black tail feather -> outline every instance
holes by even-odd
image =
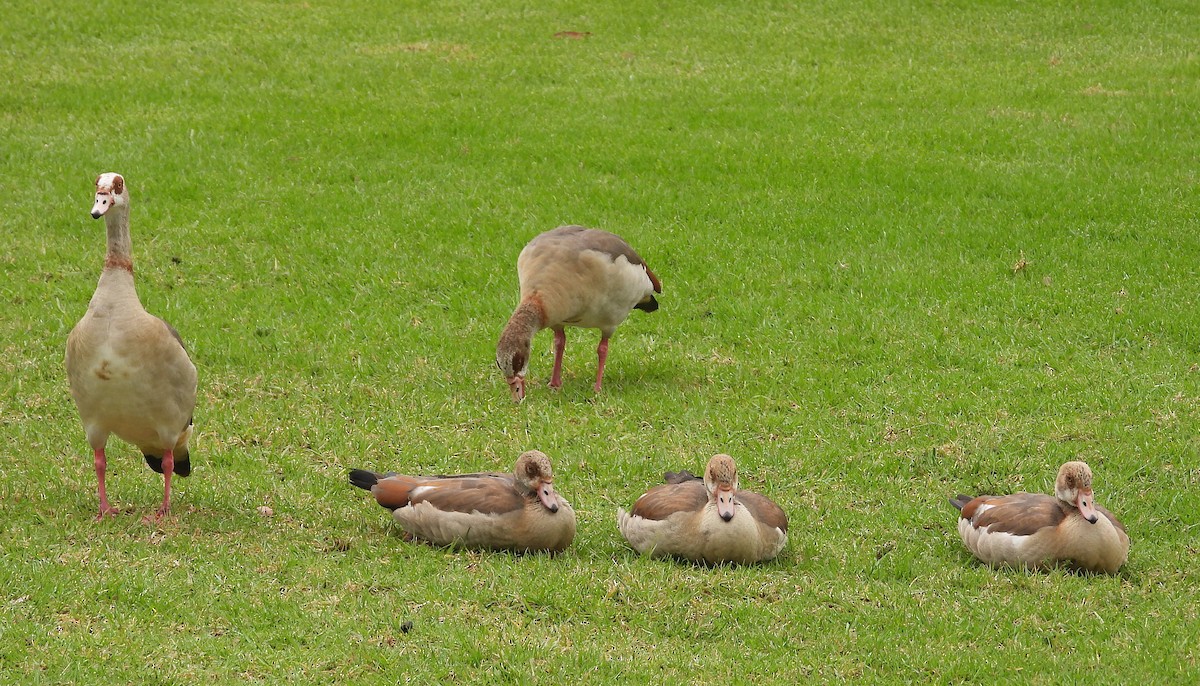
[[[351,484],[365,490],[370,490],[380,480],[380,475],[371,471],[359,469],[354,469],[349,472],[349,480]]]
[[[191,475],[190,455],[186,452],[175,456],[174,461],[173,474],[185,477]],[[144,454],[145,461],[152,470],[160,474],[163,474],[162,462],[162,458],[148,454]]]
[[[635,305],[634,308],[647,312],[654,312],[659,308],[659,304],[654,296],[650,296],[649,300],[641,302]]]
[[[664,473],[664,481],[669,484],[678,484],[696,480],[703,481],[703,478],[693,474],[688,470],[685,469],[679,472],[668,472]]]

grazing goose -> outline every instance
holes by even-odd
[[[1021,566],[1033,569],[1049,567],[1061,562],[1087,571],[1115,573],[1126,560],[1130,543],[1124,527],[1112,513],[1094,503],[1091,470],[1085,462],[1074,461],[1063,464],[1057,475],[1054,497],[1042,494],[1017,493],[1005,496],[959,496],[949,501],[962,512],[957,526],[963,543],[974,556],[992,566]]]
[[[601,329],[601,339],[597,349],[598,367],[594,391],[600,392],[610,337],[634,308],[653,313],[659,306],[653,294],[661,292],[661,283],[639,256],[623,239],[609,232],[577,226],[564,226],[541,234],[529,242],[520,253],[517,262],[521,301],[502,333],[497,348],[497,364],[505,376],[514,400],[520,402],[525,398],[525,382],[533,337],[538,331],[548,328],[554,331],[554,365],[549,387],[556,389],[562,386],[561,371],[566,339],[564,326]]]
[[[703,480],[686,471],[665,474],[666,483],[652,488],[638,499],[630,512],[618,509],[618,525],[621,533],[635,550],[655,556],[674,556],[713,564],[722,562],[751,563],[772,559],[783,549],[787,539],[787,517],[781,508],[767,497],[739,489],[735,462],[728,454],[718,454],[710,458]]]
[[[158,519],[169,513],[172,474],[187,476],[191,472],[188,449],[197,388],[197,373],[176,330],[142,308],[134,284],[129,227],[130,202],[127,184],[120,174],[108,173],[98,176],[92,218],[104,217],[107,231],[107,253],[100,279],[87,311],[68,336],[65,362],[71,391],[93,453],[98,485],[99,507],[98,521],[117,512],[106,498],[106,441],[111,433],[140,448],[149,467],[164,475],[164,496],[156,515]]]
[[[382,474],[358,469],[350,471],[349,478],[352,485],[371,491],[379,505],[393,510],[393,517],[409,535],[440,545],[460,545],[467,548],[502,549],[520,551],[562,551],[572,542],[576,529],[576,515],[569,503],[555,492],[550,460],[543,452],[534,450],[523,453],[517,460],[512,473],[482,473],[451,476],[407,476],[394,473]]]

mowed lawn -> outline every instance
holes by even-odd
[[[1200,678],[1200,442],[1200,235],[1200,5],[1193,2],[1100,3],[330,2],[14,2],[0,23],[0,161],[6,198],[0,222],[0,606],[0,683],[797,683],[1196,683]],[[109,443],[109,495],[124,513],[97,525],[95,472],[62,369],[66,335],[85,310],[104,259],[104,226],[88,216],[97,173],[120,171],[130,187],[136,276],[143,304],[178,327],[201,374],[191,478],[175,480],[174,513],[159,526],[141,523],[161,498],[162,480],[117,438]],[[535,338],[529,398],[515,406],[494,363],[496,338],[517,301],[516,254],[536,233],[572,222],[624,235],[664,282],[658,313],[635,312],[613,337],[603,392],[592,393],[598,332],[569,330],[563,390],[550,392],[550,333]],[[350,467],[428,473],[508,469],[530,447],[554,459],[557,487],[580,514],[576,543],[559,557],[463,552],[404,542],[386,512],[346,481]],[[1059,464],[1084,459],[1095,471],[1097,500],[1123,518],[1133,542],[1128,564],[1114,577],[987,569],[964,552],[947,495],[1018,490],[1049,492]],[[614,515],[670,469],[699,469],[715,451],[737,458],[743,486],[772,495],[791,516],[790,542],[778,559],[762,566],[709,568],[637,557],[618,535]]]

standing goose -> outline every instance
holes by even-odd
[[[653,313],[659,306],[653,294],[661,292],[661,283],[636,252],[619,236],[605,231],[577,226],[564,226],[541,234],[529,242],[520,253],[517,262],[521,301],[502,333],[497,348],[497,364],[504,375],[516,402],[523,401],[533,336],[546,327],[554,331],[554,362],[550,387],[556,389],[562,386],[561,369],[566,340],[564,326],[601,329],[601,339],[597,349],[598,367],[594,391],[600,392],[610,337],[634,308]]]
[[[974,556],[992,566],[1013,566],[1039,569],[1065,562],[1080,569],[1114,574],[1127,559],[1130,542],[1124,527],[1111,512],[1094,503],[1091,470],[1085,462],[1073,461],[1062,464],[1056,479],[1054,496],[1021,492],[1005,496],[959,496],[949,501],[962,512],[957,526],[963,543]]]
[[[145,311],[140,302],[134,284],[129,225],[130,198],[122,175],[107,172],[97,178],[92,218],[104,217],[107,231],[107,252],[103,270],[88,309],[69,335],[65,359],[70,388],[94,456],[94,466],[98,481],[99,513],[96,521],[118,513],[107,499],[105,477],[107,463],[105,451],[109,435],[113,433],[142,450],[148,466],[164,476],[164,496],[155,518],[161,518],[169,513],[172,474],[187,476],[191,472],[188,449],[197,388],[197,373],[177,332],[169,324]]]
[[[686,471],[665,474],[666,483],[652,488],[638,499],[630,512],[618,509],[618,525],[622,534],[635,550],[655,556],[673,556],[713,564],[722,562],[751,563],[773,559],[787,542],[787,517],[781,508],[767,497],[739,489],[735,461],[727,454],[718,454],[710,458],[703,480]]]
[[[381,474],[356,468],[349,473],[350,483],[371,492],[380,505],[393,511],[393,517],[409,535],[440,545],[460,545],[466,548],[558,552],[570,545],[576,532],[576,517],[571,505],[554,491],[550,460],[544,453],[532,449],[519,456],[511,473],[481,473],[450,476],[408,476],[395,473]]]

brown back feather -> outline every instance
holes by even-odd
[[[1002,498],[993,498],[983,501],[993,506],[976,516],[975,513],[981,504],[979,497],[963,509],[963,516],[967,518],[969,509],[974,526],[1021,536],[1031,535],[1044,528],[1056,526],[1065,519],[1069,512],[1069,507],[1051,496],[1043,494],[1016,493]]]
[[[645,263],[635,250],[623,239],[615,234],[606,231],[573,225],[556,228],[540,235],[531,241],[530,245],[541,241],[574,240],[581,249],[592,250],[609,255],[613,260],[622,255],[633,265],[645,265]],[[656,292],[661,292],[656,277],[652,277]]]
[[[173,338],[178,342],[185,352],[187,352],[186,345],[178,331],[172,326],[164,320],[158,318],[166,327]]]
[[[708,501],[708,495],[702,480],[691,480],[678,483],[669,483],[653,487],[639,498],[632,508],[631,514],[652,520],[662,520],[678,512],[687,512],[701,510]]]
[[[1108,510],[1102,506],[1096,505],[1096,509],[1111,521],[1114,526],[1122,532],[1127,532],[1123,524]]]
[[[426,502],[442,511],[467,513],[502,514],[520,510],[525,507],[526,499],[517,491],[511,474],[485,474],[423,478],[415,485],[431,487],[410,497],[412,504]]]
[[[750,491],[738,490],[735,495],[735,500],[742,503],[756,520],[772,527],[777,528],[786,533],[788,526],[786,514],[775,502],[764,496]]]

